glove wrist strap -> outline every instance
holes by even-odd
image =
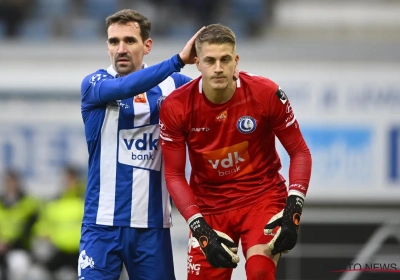
[[[286,207],[285,208],[285,212],[296,213],[302,214],[302,209],[304,204],[304,200],[302,197],[294,195],[290,195],[287,199]]]
[[[293,195],[301,197],[304,201],[305,198],[305,195],[299,191],[295,190],[289,190],[288,195],[289,196]]]
[[[203,217],[202,214],[198,213],[199,214],[196,214],[192,216],[187,220],[187,225],[188,223],[189,227],[192,222],[194,220],[200,217]]]

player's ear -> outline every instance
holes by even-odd
[[[108,55],[111,56],[110,54],[108,41],[106,41],[106,47]]]
[[[239,55],[237,54],[236,54],[235,58],[236,68],[238,65],[239,59]]]
[[[196,66],[199,71],[200,71],[199,63],[200,61],[198,57],[197,56],[194,58],[195,64]]]
[[[151,38],[147,38],[149,39],[145,40],[144,45],[144,53],[145,55],[149,54],[152,48],[152,45],[153,43]]]

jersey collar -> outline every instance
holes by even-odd
[[[119,75],[118,74],[114,69],[112,65],[107,68],[107,72],[115,78]]]
[[[202,77],[199,81],[199,93],[202,93]],[[239,77],[236,81],[237,88],[240,88],[241,86],[241,82]]]

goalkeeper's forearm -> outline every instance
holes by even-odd
[[[185,174],[186,148],[184,144],[181,149],[170,149],[164,146],[162,150],[164,162],[165,175],[166,185],[169,193],[176,207],[186,221],[195,214],[199,214],[200,210],[196,203],[196,200],[192,190],[189,185],[186,179]]]

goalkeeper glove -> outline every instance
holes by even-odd
[[[271,234],[275,227],[280,226],[280,227],[272,240],[268,243],[268,247],[273,255],[280,253],[288,253],[296,245],[300,220],[302,209],[304,202],[304,198],[296,195],[289,195],[287,199],[285,208],[280,212],[271,218],[267,225],[264,228],[264,234]]]
[[[229,236],[224,233],[214,230],[207,224],[205,220],[202,216],[197,215],[187,221],[192,232],[192,235],[196,238],[200,245],[200,247],[211,266],[218,268],[236,268],[239,261],[239,257],[236,253],[238,248],[237,246]]]

